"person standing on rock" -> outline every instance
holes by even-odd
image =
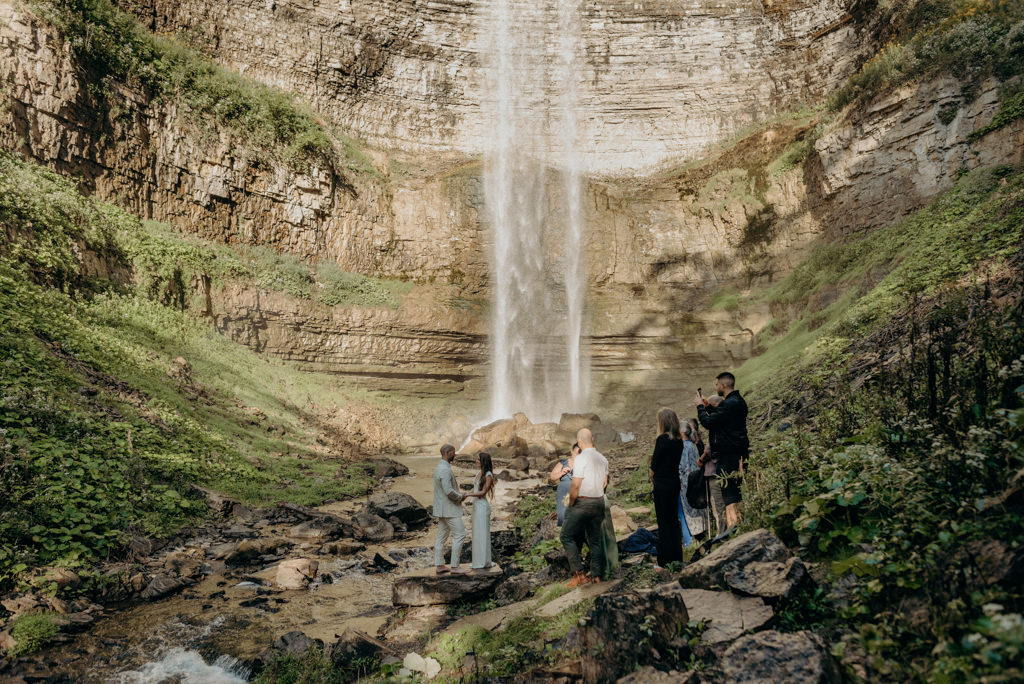
[[[436,574],[450,573],[465,575],[468,571],[459,567],[462,545],[467,535],[462,516],[461,505],[465,497],[460,491],[451,466],[456,454],[455,447],[446,443],[441,449],[441,460],[433,474],[433,514],[438,520],[438,532],[434,550]],[[449,535],[452,539],[450,567],[444,565],[444,547]]]
[[[472,559],[471,568],[475,570],[490,569],[495,565],[492,561],[490,526],[491,503],[488,499],[494,500],[494,480],[492,472],[492,462],[491,455],[486,452],[478,452],[479,471],[474,480],[474,487],[471,493],[465,494],[466,498],[473,498],[472,529]]]
[[[604,494],[609,481],[608,460],[594,448],[593,435],[589,429],[583,428],[577,432],[577,441],[582,450],[575,460],[569,495],[569,504],[559,538],[566,552],[573,577],[567,585],[571,588],[590,582],[600,582],[605,566],[602,537],[602,523],[605,515]],[[591,571],[589,575],[584,574],[581,552],[584,536],[588,541],[591,554]]]
[[[721,534],[726,530],[725,513],[725,506],[722,496],[721,484],[717,477],[717,460],[715,445],[715,437],[713,431],[709,431],[707,444],[703,446],[699,442],[697,446],[701,455],[700,463],[704,468],[705,479],[708,489],[709,506],[714,519],[716,534]],[[717,408],[724,398],[716,394],[707,398],[709,412],[712,408]],[[699,424],[697,418],[691,418],[693,426]]]
[[[722,372],[716,378],[716,393],[724,398],[717,407],[711,406],[707,399],[698,392],[694,399],[698,414],[698,419],[705,428],[714,433],[714,447],[718,461],[718,475],[722,490],[722,497],[725,507],[727,530],[732,530],[740,521],[739,505],[741,501],[740,482],[743,464],[749,454],[749,441],[746,422],[748,413],[747,404],[735,387],[735,376],[729,372]]]
[[[680,430],[680,424],[676,413],[672,409],[662,408],[657,415],[657,423],[658,435],[651,458],[649,469],[658,528],[658,567],[663,568],[669,563],[682,561],[682,529],[677,513],[680,488],[680,470],[679,466],[684,444]]]
[[[550,474],[550,479],[557,483],[556,496],[557,526],[561,527],[564,521],[565,513],[568,503],[574,462],[581,450],[578,443],[573,443],[568,459],[560,459],[555,465]]]

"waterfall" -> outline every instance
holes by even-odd
[[[522,410],[534,420],[553,419],[563,410],[581,410],[587,404],[588,372],[582,348],[585,277],[582,195],[584,168],[579,150],[578,90],[579,0],[558,0],[553,12],[549,0],[490,0],[486,10],[487,31],[485,53],[488,96],[483,104],[489,121],[484,181],[486,217],[492,236],[491,271],[493,298],[491,329],[491,416],[496,419]],[[562,202],[548,198],[548,176],[561,174],[564,196]],[[546,51],[547,44],[557,47],[553,56]],[[551,31],[557,32],[557,40],[548,40]]]

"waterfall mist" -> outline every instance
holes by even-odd
[[[492,234],[491,418],[499,418],[521,410],[534,420],[556,419],[560,412],[582,410],[588,403],[589,369],[582,347],[586,277],[582,196],[585,169],[580,152],[579,92],[580,0],[491,0],[486,9],[485,60],[488,78],[484,108],[491,124],[484,175],[486,218]]]

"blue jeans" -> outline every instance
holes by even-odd
[[[693,538],[688,528],[683,508],[682,500],[680,495],[678,506],[678,516],[682,527],[683,547],[689,547],[693,542]]]

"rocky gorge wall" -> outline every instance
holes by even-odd
[[[485,392],[486,365],[488,236],[478,213],[482,198],[479,162],[462,157],[370,151],[372,172],[314,167],[308,173],[248,164],[233,148],[229,131],[204,131],[184,107],[117,83],[109,84],[116,109],[99,101],[90,91],[90,80],[58,33],[19,4],[0,0],[0,145],[76,179],[86,191],[138,214],[223,243],[268,244],[311,261],[329,259],[345,269],[370,275],[410,279],[419,284],[397,310],[324,307],[244,288],[227,289],[213,303],[214,322],[223,333],[262,351],[328,371],[473,384],[473,391]],[[786,150],[812,133],[817,113],[788,115],[710,153],[704,161],[631,178],[591,178],[586,192],[587,260],[590,277],[587,342],[594,369],[595,400],[608,410],[646,415],[651,404],[678,402],[682,388],[702,383],[721,367],[734,367],[754,353],[755,334],[771,318],[767,309],[711,304],[711,294],[753,292],[792,269],[818,240],[888,222],[950,188],[960,168],[1022,160],[1024,125],[1022,121],[970,143],[967,136],[990,121],[997,107],[998,83],[986,82],[975,100],[964,103],[956,80],[944,79],[906,87],[861,111],[850,112],[829,125],[801,164],[788,168],[776,162]],[[560,180],[551,172],[549,202],[560,202]],[[956,115],[946,124],[938,112],[956,100]],[[557,265],[562,246],[555,241],[547,247]]]
[[[699,156],[711,146],[799,101],[815,101],[851,73],[872,42],[855,14],[858,2],[851,0],[580,0],[580,116],[585,161],[592,171],[617,173],[651,168],[665,160]],[[439,150],[473,154],[484,151],[491,126],[480,108],[488,96],[485,69],[489,18],[487,0],[295,0],[216,3],[194,1],[144,0],[125,4],[153,31],[183,35],[220,63],[249,77],[299,93],[329,120],[381,146],[409,151]],[[537,0],[514,0],[530,6],[527,15],[537,23],[527,29],[550,64],[556,64],[559,45],[555,8]],[[558,94],[552,86],[537,107],[556,112]]]

